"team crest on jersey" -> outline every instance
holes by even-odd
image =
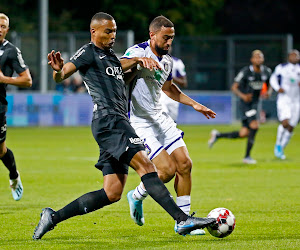
[[[164,63],[164,67],[165,71],[167,71],[168,73],[169,69],[169,64],[168,63]]]

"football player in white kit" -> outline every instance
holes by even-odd
[[[284,159],[286,158],[283,151],[286,146],[289,142],[294,128],[297,124],[299,120],[300,110],[300,68],[299,64],[300,56],[298,50],[292,50],[288,55],[288,62],[286,63],[280,64],[276,67],[274,72],[271,77],[270,82],[273,89],[278,92],[277,101],[277,112],[278,118],[281,124],[278,127],[277,133],[276,144],[274,149],[274,153],[277,158]]]
[[[136,77],[135,86],[131,88],[129,97],[130,103],[130,121],[138,136],[143,139],[149,157],[158,169],[158,174],[160,178],[164,183],[169,182],[175,175],[175,180],[174,187],[177,194],[176,204],[187,214],[190,214],[191,173],[192,163],[186,146],[182,138],[184,133],[176,127],[176,123],[167,113],[163,112],[160,97],[162,90],[170,97],[178,102],[191,106],[197,111],[202,113],[208,118],[214,118],[216,114],[211,110],[193,100],[180,91],[178,87],[172,82],[172,58],[168,53],[175,35],[174,25],[171,21],[163,16],[158,16],[150,24],[149,29],[150,39],[146,42],[135,45],[129,48],[121,58],[121,62],[124,73],[131,69],[137,73]],[[131,190],[127,195],[130,207],[130,214],[135,223],[141,226],[144,224],[144,220],[142,206],[142,202],[147,196],[147,192],[142,182],[135,190]],[[203,234],[203,230],[196,230],[195,234]]]
[[[181,59],[172,56],[173,62],[172,74],[173,82],[177,84],[180,87],[186,88],[188,84],[186,75],[185,66]],[[179,102],[175,101],[169,97],[162,91],[160,101],[162,105],[163,111],[164,111],[169,114],[174,121],[177,121],[178,114],[179,108]]]

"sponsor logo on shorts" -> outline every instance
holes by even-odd
[[[7,125],[6,124],[4,125],[0,128],[1,132],[2,133],[6,131],[7,129]]]
[[[251,117],[257,114],[257,110],[253,109],[250,110],[246,112],[245,111],[245,115],[248,117]]]
[[[143,140],[137,137],[138,138],[131,138],[133,137],[129,138],[129,141],[133,144],[143,144]]]

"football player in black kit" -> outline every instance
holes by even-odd
[[[121,64],[112,49],[115,42],[117,26],[113,17],[103,12],[99,12],[93,16],[90,24],[91,42],[79,49],[69,62],[65,65],[60,53],[52,51],[48,56],[49,64],[53,69],[53,77],[56,82],[60,82],[79,70],[94,104],[92,126],[92,133],[100,148],[100,156],[96,167],[102,171],[104,178],[103,189],[84,194],[58,211],[48,208],[43,209],[39,223],[34,232],[33,239],[41,239],[43,235],[59,223],[71,217],[92,212],[120,200],[126,181],[128,173],[128,166],[130,166],[138,173],[150,196],[168,212],[178,224],[178,233],[184,235],[197,228],[203,228],[214,222],[216,219],[189,217],[175,204],[168,191],[158,176],[154,165],[148,158],[142,141],[135,133],[129,122],[127,115],[127,98],[125,94],[125,86]],[[139,60],[140,66],[150,68],[159,68],[155,63],[144,65],[143,60]]]
[[[208,142],[210,149],[216,141],[220,138],[227,138],[231,139],[248,137],[246,152],[243,162],[247,164],[256,164],[256,160],[253,159],[250,155],[251,150],[253,146],[255,137],[259,127],[258,116],[258,106],[259,98],[263,83],[267,83],[269,86],[269,80],[272,72],[271,69],[263,65],[264,59],[263,53],[259,50],[255,50],[252,52],[251,61],[252,65],[244,67],[237,75],[234,80],[232,87],[232,92],[240,98],[240,102],[239,107],[241,113],[242,123],[242,127],[239,131],[235,131],[227,133],[222,133],[216,130],[212,130],[210,139]],[[266,94],[266,98],[267,97],[270,93]]]
[[[9,181],[13,197],[16,201],[20,200],[23,194],[23,188],[19,172],[17,170],[13,152],[8,148],[6,146],[6,114],[7,110],[6,89],[7,84],[13,85],[19,87],[31,87],[32,83],[32,79],[29,70],[25,64],[21,54],[20,50],[7,40],[5,38],[8,32],[9,28],[9,18],[4,14],[0,12],[0,157],[3,163],[9,171]],[[15,71],[19,75],[15,77],[11,77]]]

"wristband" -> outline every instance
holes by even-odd
[[[60,71],[53,70],[57,72],[56,73],[60,74],[62,71],[62,69],[58,70]]]

